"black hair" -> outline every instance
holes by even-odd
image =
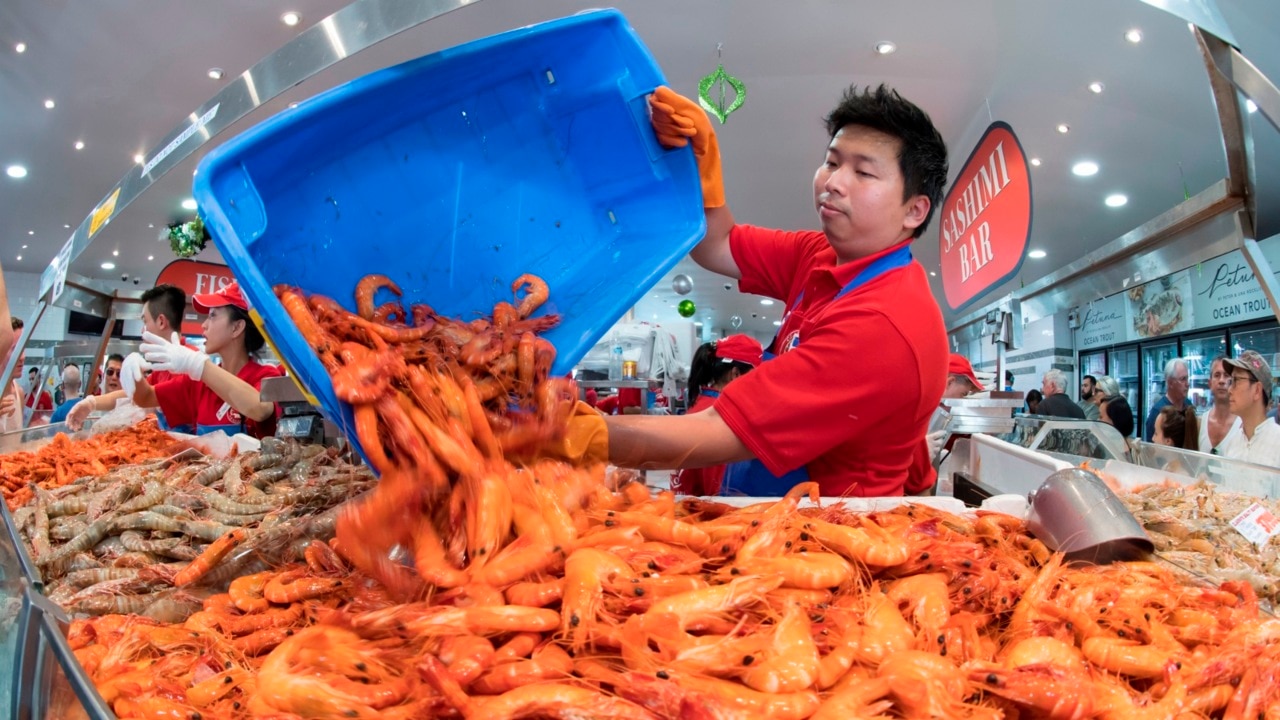
[[[1004,378],[1007,385],[1012,385],[1014,381],[1014,376],[1011,370],[1006,370],[1004,374]]]
[[[1097,382],[1097,378],[1090,374],[1083,376],[1082,380],[1088,380],[1095,384],[1096,387]]]
[[[904,203],[917,195],[925,195],[931,204],[923,222],[914,230],[913,237],[919,238],[926,229],[935,210],[940,204],[948,173],[947,149],[943,138],[932,122],[928,114],[884,84],[873,90],[869,87],[859,90],[855,84],[846,89],[839,103],[825,118],[828,135],[833,139],[839,130],[848,125],[864,126],[900,139],[899,165],[904,184]]]
[[[1131,437],[1135,429],[1134,416],[1128,401],[1124,396],[1115,396],[1103,402],[1103,407],[1112,424],[1123,437]]]
[[[119,353],[112,353],[106,358],[106,362],[117,361],[123,363],[124,359],[123,355]]]
[[[249,355],[253,355],[263,347],[265,343],[265,339],[251,319],[246,311],[232,305],[227,305],[226,308],[229,312],[231,321],[243,320],[245,324],[244,341],[246,350]]]
[[[24,321],[20,318],[16,316],[11,316],[11,330],[18,330],[24,328]]]
[[[1026,395],[1026,402],[1029,411],[1030,409],[1030,405],[1033,401],[1037,403],[1041,402],[1043,399],[1043,395],[1040,390],[1032,389]]]
[[[698,348],[692,360],[688,383],[688,402],[690,407],[695,403],[702,388],[712,386],[723,381],[732,370],[737,370],[740,375],[752,369],[751,365],[739,361],[725,362],[715,355],[716,342],[705,343]]]
[[[1181,410],[1169,405],[1163,408],[1157,417],[1156,423],[1164,437],[1172,441],[1174,447],[1195,451],[1199,451],[1199,427],[1195,409],[1191,407],[1186,407]]]
[[[167,284],[162,284],[145,291],[141,296],[141,303],[149,308],[152,316],[163,316],[167,318],[172,329],[176,331],[180,330],[187,301],[186,293],[181,289],[175,286]]]

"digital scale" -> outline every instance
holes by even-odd
[[[277,403],[281,409],[281,415],[277,421],[275,436],[279,438],[288,438],[310,443],[325,444],[335,441],[338,437],[337,428],[322,416],[318,409],[308,401],[292,377],[268,377],[261,383],[260,394],[261,400]]]

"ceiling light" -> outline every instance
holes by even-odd
[[[1101,82],[1096,81],[1088,84],[1088,89],[1092,92],[1096,94],[1102,93],[1106,86]]]
[[[86,144],[81,140],[77,140],[74,144],[75,150],[83,150]]]
[[[1028,257],[1034,259],[1041,259],[1046,257],[1047,253],[1042,250],[1032,250],[1028,253]]]
[[[1250,99],[1246,99],[1245,105],[1248,113],[1252,114],[1256,112],[1258,108],[1255,102]]]
[[[20,179],[26,177],[28,173],[27,169],[23,165],[11,165],[6,168],[6,173],[10,178]]]
[[[1068,133],[1070,129],[1069,125],[1064,123],[1057,125],[1057,131],[1062,134]]]
[[[181,207],[186,210],[192,210],[192,211],[197,209],[197,204],[195,200],[191,198],[187,198],[181,202]]]
[[[1030,158],[1031,165],[1038,167],[1041,165],[1041,159],[1037,157]]]
[[[70,229],[71,226],[68,224],[64,224],[64,228],[66,229]]]
[[[890,41],[880,41],[875,46],[875,53],[883,55],[891,54],[897,50],[896,44]]]
[[[208,70],[207,74],[209,78],[215,80],[219,80],[223,78],[224,74],[223,69],[215,67]]]
[[[15,45],[15,51],[20,54],[26,52],[27,46],[24,42],[20,42]]]
[[[147,257],[148,261],[150,261],[154,260],[154,255],[150,255]]]
[[[21,247],[21,249],[25,249],[24,250],[28,248],[28,245],[24,244]]]
[[[936,277],[936,271],[930,271],[930,276],[932,276]]]
[[[1072,166],[1072,173],[1077,176],[1082,177],[1089,177],[1098,173],[1099,167],[1096,162],[1088,161],[1081,161]]]
[[[297,107],[298,103],[294,102],[290,102],[289,107],[290,109],[294,109]]]
[[[143,154],[138,153],[133,156],[134,163],[141,165],[145,163],[145,158]]]
[[[34,230],[28,230],[28,235],[35,235]]]
[[[22,256],[21,255],[17,255],[16,258],[17,261],[21,261],[22,260]]]
[[[1117,193],[1116,194],[1112,194],[1106,197],[1104,201],[1108,207],[1116,208],[1124,206],[1128,201],[1127,195]]]
[[[103,262],[100,267],[104,270],[112,270],[116,267],[114,263],[107,261],[109,262]]]
[[[149,223],[148,226],[148,228],[154,228],[154,224],[153,223]]]
[[[760,303],[763,305],[767,306],[772,305],[774,304],[774,300],[767,298],[763,298],[765,299],[761,299]]]
[[[1124,35],[1125,39],[1131,43],[1139,43],[1143,37],[1142,30],[1134,28],[1127,31]]]
[[[781,321],[774,320],[772,324],[775,326],[781,326]]]
[[[113,250],[113,256],[119,257],[119,251],[117,250]]]
[[[53,109],[57,103],[52,99],[46,99],[43,104],[46,109]]]
[[[281,21],[286,25],[291,27],[298,25],[301,19],[300,14],[295,11],[289,11],[281,14]]]

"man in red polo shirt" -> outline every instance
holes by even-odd
[[[740,290],[784,300],[788,311],[771,349],[778,356],[729,386],[710,411],[677,417],[612,417],[607,419],[608,457],[618,465],[649,467],[695,467],[756,458],[775,477],[803,467],[826,495],[884,496],[921,490],[907,486],[909,466],[928,452],[924,432],[945,386],[948,352],[943,321],[922,267],[910,258],[909,244],[924,231],[947,180],[946,145],[926,113],[883,85],[876,89],[849,89],[826,121],[830,142],[813,181],[814,205],[823,231],[781,231],[736,224],[725,202],[717,140],[708,118],[697,104],[663,87],[651,96],[652,122],[662,145],[673,148],[691,142],[699,165],[708,231],[690,256],[703,267],[740,280]],[[572,429],[570,446],[598,450],[605,439],[589,417]]]

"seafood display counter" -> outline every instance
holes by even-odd
[[[1005,441],[1032,450],[1043,452],[1055,452],[1096,459],[1120,459],[1128,457],[1125,439],[1111,426],[1101,422],[1063,419],[1045,416],[1021,415],[1014,418],[1013,430],[997,437]]]

